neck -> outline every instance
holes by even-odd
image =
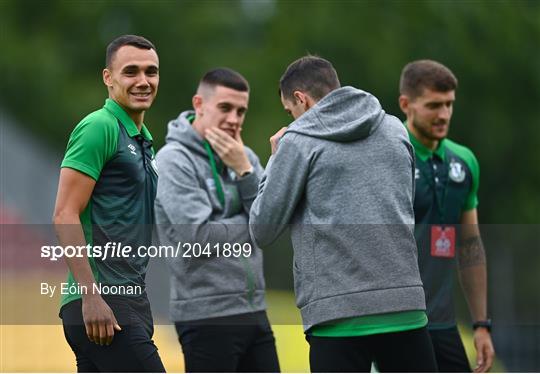
[[[195,131],[201,136],[201,138],[205,139],[205,135],[201,126],[200,122],[199,122],[197,117],[196,116],[192,123],[192,126]]]
[[[134,122],[139,132],[141,131],[144,118],[144,112],[140,112],[140,113],[129,114],[130,117]]]
[[[132,119],[136,126],[140,133],[140,131],[141,131],[144,119],[144,115],[145,111],[133,111],[128,108],[125,107],[119,103],[115,100],[116,103],[121,106],[131,119]]]
[[[412,121],[408,120],[407,123],[407,127],[409,130],[419,142],[427,148],[433,151],[437,148],[439,144],[439,140],[435,139],[432,139],[422,135],[417,129],[413,126]]]

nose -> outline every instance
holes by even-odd
[[[451,106],[443,105],[439,111],[438,116],[441,119],[445,119],[443,120],[449,121],[452,113],[452,108]]]
[[[137,76],[137,84],[136,82],[137,87],[148,87],[149,85],[146,74],[144,72],[140,72]]]
[[[236,111],[232,110],[234,111],[230,111],[227,116],[227,121],[229,124],[236,125],[238,124],[240,120],[240,116],[238,115]]]

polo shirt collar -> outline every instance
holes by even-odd
[[[104,108],[109,111],[119,120],[126,130],[129,136],[133,137],[140,134],[147,140],[152,141],[152,137],[150,133],[144,124],[143,124],[141,128],[141,133],[134,122],[120,105],[112,99],[107,98],[105,102]]]
[[[440,141],[437,148],[433,151],[422,144],[414,135],[409,129],[407,125],[407,121],[405,121],[404,124],[406,128],[409,135],[409,138],[415,150],[416,155],[423,161],[425,161],[435,155],[445,162],[446,158],[446,154],[445,150],[446,146],[446,138]]]

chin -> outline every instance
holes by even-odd
[[[432,137],[432,139],[439,141],[440,141],[446,138],[447,136],[446,132],[444,135],[436,134],[435,133]]]
[[[136,103],[130,106],[130,109],[135,112],[139,112],[147,110],[151,107],[151,102],[147,103]]]
[[[433,131],[432,133],[432,137],[435,139],[439,140],[443,139],[447,137],[448,131],[449,130],[445,129],[443,130]]]

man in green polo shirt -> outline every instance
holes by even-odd
[[[405,65],[401,75],[399,105],[407,117],[406,126],[416,154],[416,165],[415,176],[416,184],[414,206],[416,228],[415,233],[419,254],[419,266],[426,295],[427,310],[429,322],[428,327],[433,344],[439,370],[443,372],[464,372],[471,371],[456,325],[452,295],[453,277],[456,258],[460,281],[474,322],[474,343],[477,353],[475,372],[486,372],[491,366],[495,355],[490,333],[491,323],[487,315],[487,291],[486,258],[478,227],[477,208],[478,203],[477,194],[479,182],[479,165],[473,153],[467,148],[447,139],[447,135],[458,81],[452,72],[440,63],[429,60],[418,60]]]
[[[53,220],[61,246],[89,246],[104,248],[132,247],[132,252],[107,251],[96,257],[85,251],[82,257],[65,257],[70,270],[68,278],[66,289],[78,291],[62,293],[61,315],[65,336],[75,355],[79,372],[142,372],[164,372],[164,368],[152,339],[153,323],[144,283],[148,260],[135,250],[140,246],[150,244],[153,219],[153,205],[156,193],[157,178],[151,135],[143,123],[145,111],[149,109],[156,95],[159,81],[159,63],[155,47],[151,42],[141,36],[125,35],[112,41],[107,48],[106,67],[103,71],[103,80],[110,94],[103,108],[88,115],[76,126],[70,137],[62,165]]]

